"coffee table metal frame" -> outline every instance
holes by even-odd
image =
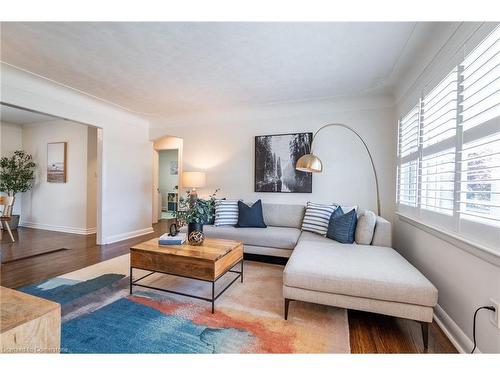
[[[207,280],[199,278],[180,275],[176,274],[150,270],[136,267],[130,267],[130,294],[132,294],[132,287],[137,286],[179,295],[211,302],[211,312],[214,313],[215,301],[235,282],[240,279],[243,284],[244,260],[243,258],[235,263],[226,271],[213,280]],[[167,289],[160,288],[148,285],[140,284],[138,282],[156,273],[159,273],[179,277],[211,283],[211,298],[195,295]],[[221,277],[225,276],[229,272],[237,274],[238,275],[215,296],[215,284]],[[150,273],[135,280],[132,279],[134,268],[146,271],[151,271]],[[240,263],[240,272],[232,269]]]

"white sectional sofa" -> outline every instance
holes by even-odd
[[[212,225],[204,225],[204,232],[207,237],[213,237],[239,240],[243,242],[245,253],[289,258],[284,270],[283,292],[285,301],[285,319],[288,319],[289,303],[296,300],[371,312],[415,320],[421,322],[424,345],[427,349],[428,333],[428,324],[433,318],[433,308],[437,303],[438,291],[421,273],[396,251],[392,247],[391,223],[378,216],[371,245],[343,244],[310,232],[301,232],[300,228],[305,209],[304,205],[272,204],[263,203],[263,216],[268,228],[239,228],[228,226],[216,227]]]
[[[264,221],[268,228],[238,228],[231,226],[224,226],[204,225],[204,234],[208,237],[230,239],[241,241],[244,243],[244,253],[289,258],[300,239],[302,221],[305,211],[305,206],[301,205],[287,204],[272,204],[262,203]]]

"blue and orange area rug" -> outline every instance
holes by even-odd
[[[245,280],[243,284],[236,282],[217,300],[215,313],[211,314],[210,303],[134,286],[134,294],[129,296],[128,285],[129,256],[125,255],[38,284],[20,288],[24,292],[58,302],[62,305],[62,319],[61,352],[66,353],[346,353],[350,352],[347,313],[342,309],[298,302],[291,302],[288,322],[283,319],[282,277],[283,266],[245,262]],[[210,295],[210,284],[197,281],[156,274],[141,281],[147,284],[194,294]],[[146,273],[134,270],[134,279]],[[228,280],[218,280],[221,288]]]

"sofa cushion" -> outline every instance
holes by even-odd
[[[316,233],[324,236],[327,233],[330,217],[337,207],[336,205],[330,205],[320,204],[309,202],[307,204],[301,229],[305,231]]]
[[[265,228],[267,227],[264,221],[262,211],[262,204],[260,199],[251,205],[248,205],[241,201],[238,202],[238,221],[235,227],[246,227]]]
[[[284,270],[284,285],[309,290],[333,293],[381,300],[415,304],[426,306],[435,306],[437,302],[437,290],[421,273],[392,248],[351,244],[341,244],[335,241],[310,233],[303,232]]]
[[[213,225],[215,222],[215,204],[217,200],[226,200],[226,198],[219,198],[221,199],[214,200],[214,201],[210,209],[209,217],[207,222],[203,224]]]
[[[231,225],[232,226],[236,225],[238,221],[238,200],[226,200],[222,199],[215,201],[215,218],[214,225],[217,226]]]
[[[341,207],[338,207],[334,212],[330,218],[329,223],[328,229],[326,237],[337,241],[341,243],[345,243],[352,244],[354,241],[354,236],[356,228],[357,222],[357,215],[354,209],[345,214]]]
[[[390,222],[383,218],[377,215],[377,218],[373,237],[371,245],[379,246],[392,247],[392,226]]]
[[[263,212],[264,222],[269,226],[283,227],[300,228],[302,224],[303,216],[304,218],[305,207],[304,205],[292,204],[277,204],[267,203],[263,202]]]
[[[218,226],[206,225],[202,228],[206,237],[227,239],[241,241],[246,245],[261,246],[285,249],[294,249],[300,235],[300,230],[295,228],[277,227],[268,226],[267,228],[239,228],[228,226]]]
[[[363,245],[370,245],[372,241],[375,229],[377,218],[375,214],[371,211],[364,211],[358,218],[357,224],[355,232],[355,243]]]

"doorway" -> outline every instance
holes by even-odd
[[[16,151],[20,150],[31,157],[35,165],[33,169],[34,175],[30,188],[25,191],[10,191],[16,193],[10,225],[13,229],[14,242],[5,232],[2,240],[1,260],[3,264],[44,254],[96,245],[100,229],[100,221],[98,215],[100,211],[100,201],[102,130],[96,127],[43,113],[2,103],[0,107],[0,157],[13,158]],[[2,195],[8,194],[3,190]]]
[[[159,185],[158,190],[159,207],[161,211],[158,216],[158,220],[173,219],[177,210],[179,195],[179,185],[178,162],[178,149],[168,149],[164,150],[159,150],[159,174],[158,181]]]
[[[178,204],[181,191],[182,160],[183,139],[173,136],[164,136],[154,141],[153,146],[153,213],[152,222],[155,223],[162,220],[169,220],[173,219],[178,208]]]

